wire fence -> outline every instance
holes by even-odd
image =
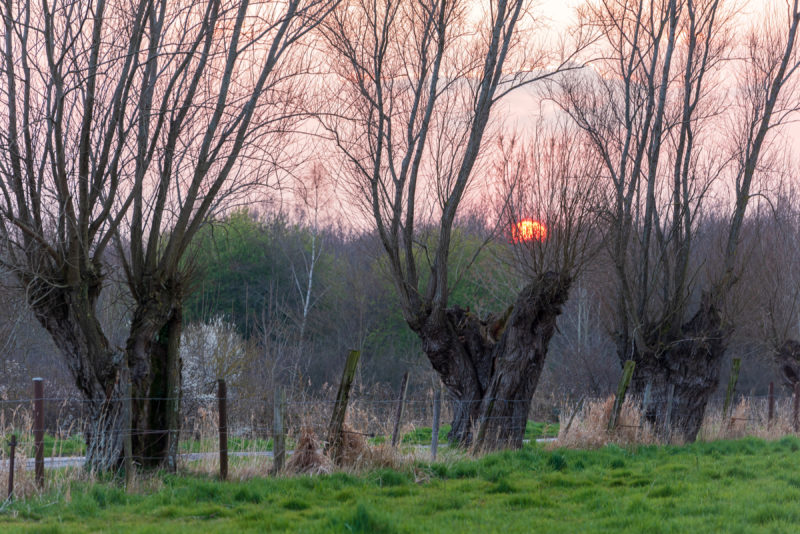
[[[179,452],[194,452],[203,447],[204,452],[219,452],[212,448],[219,429],[219,401],[214,395],[189,398],[119,398],[99,403],[79,398],[42,397],[44,424],[42,429],[50,449],[45,452],[48,456],[83,455],[85,436],[98,432],[109,432],[112,439],[180,436]],[[251,452],[259,452],[252,447],[261,447],[265,453],[271,450],[274,428],[274,402],[273,398],[232,396],[227,399],[227,435],[233,441],[232,450],[246,449]],[[396,425],[399,399],[356,397],[349,400],[344,431],[378,442],[390,438]],[[794,397],[740,396],[732,404],[727,417],[728,424],[755,428],[781,422],[785,426],[794,426]],[[303,429],[313,431],[324,444],[336,399],[289,398],[285,401],[286,417],[283,426],[290,439],[299,435]],[[182,408],[178,428],[126,428],[120,423],[98,421],[98,417],[120,416],[130,404],[178,401],[191,409]],[[641,413],[636,422],[621,420],[617,426],[626,427],[665,424],[668,411],[671,425],[680,426],[682,420],[699,415],[673,397],[671,408],[668,397],[653,396],[645,406],[641,399],[630,399]],[[431,436],[418,430],[432,428],[434,416],[434,399],[431,393],[403,400],[403,410],[399,428],[401,440],[422,444],[420,436]],[[0,399],[0,436],[6,439],[15,433],[23,446],[26,436],[33,436],[35,399]],[[526,421],[530,420],[530,401],[515,399],[493,399],[495,413],[472,423],[495,422],[511,432],[525,430]],[[551,425],[552,433],[560,420],[563,426],[569,419],[587,411],[586,407],[607,402],[609,397],[585,397],[579,402],[565,400],[551,407],[552,419],[539,422]],[[442,427],[447,430],[455,412],[476,413],[477,404],[489,400],[452,402],[446,399],[441,406]],[[711,418],[721,418],[723,399],[715,398],[708,403],[704,420],[707,425]],[[139,456],[136,460],[147,461],[158,457]],[[770,420],[770,401],[773,414]]]
[[[208,394],[175,398],[116,398],[100,402],[82,398],[39,395],[34,398],[0,399],[0,472],[12,486],[11,457],[17,456],[16,470],[35,470],[37,486],[44,483],[43,467],[83,466],[92,454],[124,450],[125,458],[135,465],[163,460],[166,444],[170,442],[179,466],[190,470],[197,464],[227,473],[228,456],[250,460],[262,474],[275,469],[276,456],[286,457],[309,434],[315,437],[315,447],[328,448],[335,422],[335,411],[342,398],[313,398],[303,394],[285,396],[243,396],[234,391],[231,395]],[[508,443],[558,437],[558,446],[593,447],[613,441],[620,443],[657,443],[681,441],[679,430],[689,421],[700,420],[699,439],[709,440],[750,435],[769,438],[798,433],[800,396],[749,395],[732,398],[726,411],[724,398],[712,398],[700,413],[677,395],[627,396],[611,433],[608,427],[614,402],[613,396],[555,400],[545,407],[521,399],[484,399],[473,401],[436,400],[436,392],[430,391],[406,399],[404,391],[395,398],[355,395],[346,403],[346,417],[341,421],[337,435],[375,447],[396,443],[419,454],[435,456],[438,443],[447,441],[448,424],[466,413],[467,426],[460,435],[474,438],[487,429]],[[179,403],[181,416],[174,428],[132,423],[134,411]],[[535,416],[544,413],[552,415],[547,421]],[[479,405],[493,405],[489,413]],[[147,412],[140,412],[141,420],[147,420]]]

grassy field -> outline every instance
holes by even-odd
[[[111,484],[73,484],[69,491],[10,504],[0,515],[1,532],[262,532],[266,531],[396,533],[409,532],[766,532],[792,532],[800,525],[800,439],[789,437],[773,442],[751,439],[696,444],[682,447],[645,447],[628,450],[613,446],[594,451],[547,450],[532,444],[519,451],[498,453],[478,460],[463,460],[434,464],[418,463],[402,471],[380,470],[356,476],[343,473],[290,479],[256,479],[245,482],[220,483],[210,479],[166,475],[154,482],[152,493],[130,495]]]

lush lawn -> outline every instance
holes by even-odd
[[[540,445],[527,446],[521,451],[500,453],[477,460],[432,465],[420,464],[403,472],[383,470],[360,476],[341,474],[283,480],[259,479],[244,483],[219,483],[209,479],[166,476],[161,490],[149,495],[129,495],[111,485],[72,486],[70,503],[62,495],[16,503],[0,517],[0,532],[236,532],[294,531],[301,532],[503,532],[796,532],[800,527],[800,439],[786,438],[772,443],[753,439],[676,447],[649,447],[627,450],[612,446],[598,451],[544,451]]]

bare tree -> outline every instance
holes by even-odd
[[[750,336],[757,336],[762,342],[766,353],[771,355],[779,367],[786,385],[791,389],[800,381],[800,292],[800,245],[797,240],[800,235],[800,208],[797,202],[797,186],[791,182],[795,180],[796,166],[787,166],[788,170],[783,177],[787,183],[782,184],[775,199],[768,203],[768,208],[751,226],[748,239],[752,244],[753,254],[758,260],[749,263],[747,271],[741,273],[742,283],[748,290],[744,297],[743,310],[750,322]],[[753,309],[759,313],[754,318]]]
[[[480,447],[488,449],[498,444],[520,444],[531,401],[542,372],[556,324],[574,282],[588,261],[594,257],[600,241],[596,233],[597,209],[602,197],[599,177],[601,165],[587,138],[576,127],[560,122],[551,125],[543,121],[537,127],[533,138],[517,146],[517,141],[510,142],[508,149],[498,148],[500,155],[497,172],[501,215],[498,219],[504,223],[511,245],[507,250],[509,263],[527,284],[499,324],[494,316],[489,322],[488,339],[498,344],[493,354],[492,378],[483,397],[478,435]]]
[[[691,441],[697,434],[708,399],[719,382],[720,366],[731,329],[722,316],[726,299],[734,285],[741,262],[738,252],[742,226],[753,191],[753,182],[770,130],[783,121],[792,107],[786,100],[788,83],[797,66],[796,31],[800,15],[795,1],[785,13],[753,31],[743,47],[731,40],[738,21],[733,6],[719,0],[644,2],[629,0],[589,1],[582,12],[582,24],[595,27],[601,36],[593,71],[560,82],[554,98],[590,137],[605,166],[604,174],[614,190],[609,203],[609,250],[617,281],[613,303],[619,360],[635,359],[637,368],[630,388],[640,396],[649,387],[654,398],[667,401],[669,387],[674,387],[675,406],[671,410],[679,421],[678,432]],[[716,209],[730,210],[726,241],[717,270],[697,255],[696,240],[700,221]],[[715,191],[724,183],[732,184],[732,207],[714,205]],[[662,420],[667,404],[659,401],[650,417]],[[734,134],[720,142],[719,130],[726,127]],[[733,103],[726,97],[725,88],[739,95]],[[742,52],[743,60],[729,60],[732,51]]]
[[[29,291],[35,315],[55,340],[90,408],[87,464],[102,471],[119,465],[124,435],[124,399],[131,389],[134,452],[144,464],[175,463],[180,376],[179,353],[182,302],[186,289],[186,251],[194,235],[221,202],[245,194],[274,160],[267,157],[280,153],[280,135],[296,111],[298,63],[294,52],[303,37],[336,5],[335,0],[291,0],[284,2],[183,2],[141,0],[132,3],[96,1],[7,2],[3,6],[2,98],[3,150],[0,159],[0,181],[4,259]],[[125,348],[111,345],[97,318],[96,305],[107,275],[106,249],[112,241],[120,248],[125,276],[135,304]]]
[[[531,43],[534,20],[525,0],[492,0],[478,22],[469,2],[446,0],[379,1],[353,0],[342,3],[322,27],[332,64],[330,106],[319,116],[322,125],[348,166],[350,191],[376,227],[406,322],[422,341],[423,350],[454,401],[454,417],[450,439],[464,444],[472,439],[472,426],[482,417],[488,446],[520,446],[530,398],[537,381],[542,357],[569,284],[562,276],[546,272],[528,282],[509,313],[483,318],[447,303],[455,281],[450,277],[449,260],[454,222],[461,205],[471,192],[481,190],[475,171],[482,165],[481,151],[494,104],[507,92],[569,67],[571,57],[546,54]],[[418,232],[431,227],[434,235],[427,237]],[[502,420],[501,428],[489,423]],[[496,337],[487,334],[492,325]]]

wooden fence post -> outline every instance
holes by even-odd
[[[35,480],[38,488],[42,489],[44,485],[44,403],[43,378],[33,378],[34,400],[34,430],[35,462]]]
[[[126,383],[126,397],[124,401],[125,405],[125,419],[123,447],[124,451],[124,464],[126,488],[130,490],[133,475],[132,442],[132,389],[130,369],[127,366],[123,373]]]
[[[732,402],[738,378],[741,361],[739,358],[734,358],[732,362],[732,368],[728,386],[724,402],[723,411],[723,418],[728,417]]]
[[[400,394],[396,412],[392,437],[392,447],[396,447],[398,441],[401,421],[404,409],[405,400],[408,384],[409,373],[406,371],[403,376],[400,389]]]
[[[797,433],[800,429],[800,422],[799,418],[800,414],[800,382],[796,382],[794,387],[793,406],[793,424],[794,432]]]
[[[227,391],[225,379],[218,379],[218,391],[217,395],[218,401],[219,429],[220,480],[226,480],[228,473],[228,439],[227,416]]]
[[[644,415],[645,420],[649,409],[652,393],[652,382],[648,381],[646,385],[643,397],[642,408],[642,415]]]
[[[669,384],[668,389],[667,403],[664,424],[664,434],[666,437],[668,443],[671,439],[672,413],[674,397],[675,384]]]
[[[774,386],[773,382],[770,382],[768,392],[768,424],[772,423],[774,416],[775,403],[774,392]]]
[[[355,374],[360,355],[360,352],[356,350],[351,350],[346,361],[331,419],[328,432],[327,440],[324,450],[336,464],[339,458],[342,433],[350,391]]]
[[[17,444],[16,434],[12,434],[10,439],[9,446],[10,450],[9,463],[8,488],[8,500],[11,500],[13,497],[14,479],[15,463],[15,451]]]
[[[285,421],[286,403],[285,393],[282,387],[276,387],[274,394],[273,442],[273,464],[272,475],[277,476],[283,468],[285,463],[286,453],[285,443],[286,433]]]
[[[621,409],[623,405],[626,393],[630,383],[635,366],[635,361],[631,360],[627,360],[625,363],[622,377],[618,387],[611,416],[609,420],[607,431],[610,433],[615,430]]]
[[[431,445],[431,452],[432,460],[435,461],[437,456],[440,421],[441,399],[441,390],[437,390],[434,397],[433,412],[432,440]]]

